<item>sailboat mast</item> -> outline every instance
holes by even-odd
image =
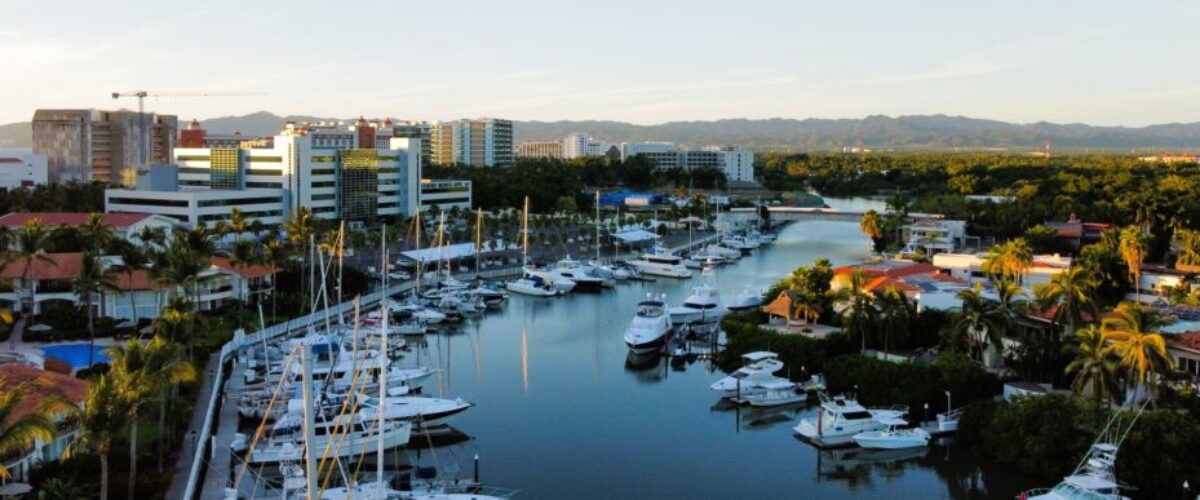
[[[529,200],[528,196],[526,196],[524,202],[522,229],[523,234],[522,253],[522,266],[528,265],[528,259],[527,255],[528,251],[528,234]]]
[[[337,293],[337,303],[340,304],[343,302],[343,265],[345,249],[345,220],[341,220],[339,230],[338,241],[336,247],[338,258]],[[339,322],[342,322],[342,315],[339,315]]]
[[[419,296],[421,290],[422,278],[422,269],[425,265],[420,253],[421,247],[421,229],[422,223],[420,210],[418,206],[414,220],[415,230],[415,237],[416,253],[417,257],[416,262],[416,296]]]
[[[379,378],[379,402],[377,430],[377,485],[382,489],[385,484],[383,480],[385,452],[384,439],[384,427],[387,404],[387,383],[388,367],[387,358],[389,347],[389,324],[385,290],[385,300],[381,302],[382,306],[381,338]]]
[[[476,232],[475,244],[476,262],[476,277],[478,278],[480,274],[480,265],[482,237],[482,209],[477,207]]]
[[[595,236],[595,240],[594,244],[596,252],[596,264],[599,265],[601,257],[600,254],[600,192],[598,189],[595,193],[595,218],[594,222]]]
[[[438,280],[442,279],[443,270],[444,252],[444,212],[439,214],[439,223],[436,244],[439,250],[438,273]]]
[[[303,403],[304,435],[305,439],[304,446],[305,470],[307,485],[307,494],[311,499],[316,492],[317,476],[314,445],[315,437],[315,411],[312,392],[314,388],[313,379],[313,371],[310,348],[309,344],[298,346],[301,351],[301,360],[303,375],[302,397]]]

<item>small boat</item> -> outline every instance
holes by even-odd
[[[624,338],[626,344],[630,350],[636,353],[644,353],[656,351],[662,348],[672,328],[665,300],[649,298],[644,301],[640,302],[635,316],[627,330]]]
[[[588,264],[592,266],[598,276],[603,277],[609,277],[616,281],[624,281],[630,279],[631,275],[628,269],[619,266],[600,264],[599,261],[592,261]]]
[[[560,275],[574,282],[574,289],[580,291],[598,291],[604,288],[609,288],[614,285],[615,279],[606,279],[596,275],[592,271],[591,267],[587,265],[571,259],[569,255],[567,257],[559,261],[554,270]]]
[[[726,307],[731,311],[743,311],[752,309],[762,306],[762,294],[751,292],[750,290],[746,290],[735,296],[732,302]]]
[[[888,409],[866,409],[855,400],[844,396],[836,396],[832,398],[822,398],[822,406],[817,418],[801,419],[798,425],[792,429],[797,434],[808,439],[818,439],[834,437],[850,437],[862,432],[883,430],[888,427],[882,420],[902,418],[908,411],[896,408]]]
[[[738,398],[748,393],[761,392],[761,385],[781,379],[773,375],[784,367],[783,362],[779,361],[776,353],[765,351],[757,351],[742,355],[744,365],[729,375],[710,385],[711,390],[721,392],[724,397]]]
[[[508,296],[504,290],[488,284],[481,284],[466,291],[471,296],[478,299],[487,307],[492,307],[497,306],[508,300]]]
[[[760,384],[761,392],[756,392],[744,396],[745,401],[752,406],[762,407],[779,406],[803,402],[807,401],[807,393],[802,390],[794,383],[786,379],[780,378],[778,380]]]
[[[540,297],[551,297],[559,295],[562,293],[558,288],[537,276],[524,277],[506,284],[506,289],[510,292],[524,295]]]
[[[629,264],[645,275],[657,276],[673,278],[690,278],[693,272],[683,265],[681,257],[662,252],[652,251],[642,255],[640,259],[632,261]]]
[[[577,285],[575,281],[563,275],[554,269],[536,267],[534,266],[526,266],[523,271],[523,277],[528,278],[539,278],[543,281],[553,285],[563,294],[571,292]]]
[[[902,449],[922,447],[928,446],[931,437],[928,432],[920,428],[902,428],[908,424],[905,420],[897,418],[880,418],[879,422],[888,427],[885,429],[860,432],[852,436],[853,441],[861,447],[871,449]]]

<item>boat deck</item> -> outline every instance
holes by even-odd
[[[809,438],[798,434],[794,434],[795,438],[810,444],[819,449],[823,449],[847,447],[856,446],[851,436],[835,436],[815,438]],[[918,427],[928,432],[933,438],[949,435],[954,433],[954,431],[948,431],[939,429],[936,421],[923,423]]]

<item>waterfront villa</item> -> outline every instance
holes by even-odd
[[[988,279],[983,269],[986,254],[969,254],[947,253],[933,256],[932,261],[934,265],[951,276],[972,283],[985,283]],[[1039,284],[1049,283],[1054,276],[1066,270],[1070,267],[1072,259],[1068,256],[1043,254],[1044,255],[1034,255],[1031,267],[1026,271],[1023,281],[1023,285],[1028,291],[1032,291],[1033,287]]]
[[[83,302],[70,284],[81,272],[83,253],[46,253],[47,260],[32,260],[27,270],[25,261],[14,261],[0,269],[0,278],[6,282],[0,285],[0,304],[16,310],[18,304],[34,299],[33,312],[40,313],[42,304],[48,301],[60,300],[78,304]],[[233,266],[226,257],[214,257],[209,268],[201,272],[197,289],[185,292],[196,295],[201,311],[214,310],[235,299],[250,300],[269,289],[271,270],[269,266],[259,265]],[[165,290],[154,283],[148,271],[140,270],[131,275],[121,272],[113,272],[113,279],[117,285],[117,290],[105,290],[92,300],[98,315],[132,321],[136,307],[136,317],[150,319],[157,317],[164,302],[160,296]],[[110,269],[121,264],[120,257],[106,256],[101,258],[104,266]]]
[[[923,253],[929,255],[954,252],[965,246],[969,239],[974,239],[976,248],[978,245],[978,238],[966,236],[966,221],[958,220],[927,219],[916,221],[901,228],[901,239],[907,243],[901,254],[910,254]]]
[[[79,405],[83,404],[88,394],[90,383],[85,380],[21,363],[8,363],[0,365],[0,390],[13,390],[21,384],[31,384],[33,387],[23,399],[9,419],[13,421],[35,410],[40,405],[53,398]],[[31,469],[39,462],[57,460],[62,457],[67,447],[77,434],[74,428],[60,426],[57,434],[51,442],[43,442],[38,440],[33,448],[17,456],[0,457],[11,474],[10,481],[27,481]],[[56,418],[61,421],[62,414]]]

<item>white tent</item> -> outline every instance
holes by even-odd
[[[639,229],[616,232],[612,236],[626,243],[633,243],[652,240],[657,237],[655,234],[645,230]]]

